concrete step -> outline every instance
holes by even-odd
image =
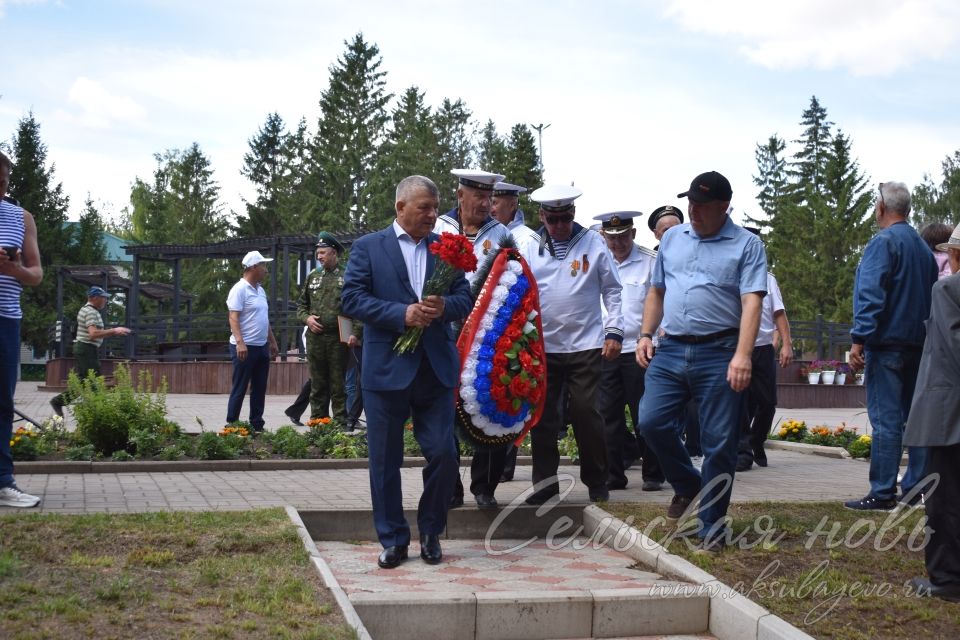
[[[317,541],[317,548],[373,637],[395,640],[435,638],[481,639],[608,638],[706,632],[709,620],[709,597],[688,584],[663,579],[659,574],[636,568],[631,557],[578,536],[558,546],[530,539],[443,539],[444,563],[430,566],[419,560],[417,544],[410,547],[411,558],[396,569],[384,570],[375,565],[380,546],[376,543]]]

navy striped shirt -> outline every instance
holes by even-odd
[[[0,246],[7,247],[17,247],[22,250],[24,238],[24,218],[23,209],[4,200],[0,199]],[[18,280],[8,275],[0,274],[0,317],[20,319],[22,315],[20,300],[22,285]]]

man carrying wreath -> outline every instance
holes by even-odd
[[[389,227],[361,238],[353,244],[342,290],[342,313],[364,322],[365,346],[362,358],[361,384],[368,426],[369,470],[374,521],[379,540],[384,548],[378,559],[379,567],[394,568],[407,558],[411,530],[404,517],[400,473],[403,456],[403,432],[405,419],[412,416],[414,432],[426,460],[423,476],[424,489],[418,507],[421,558],[432,565],[443,559],[438,535],[445,529],[447,509],[453,492],[458,463],[452,430],[454,421],[454,388],[461,367],[451,323],[465,318],[473,305],[468,283],[460,271],[440,294],[422,297],[425,285],[437,269],[439,260],[427,247],[439,238],[431,232],[438,217],[439,192],[435,184],[424,176],[410,176],[399,182],[396,192],[396,219]],[[408,349],[398,354],[394,345],[410,329],[420,329],[423,336]]]

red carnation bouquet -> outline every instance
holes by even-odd
[[[448,289],[456,277],[464,272],[471,272],[477,269],[477,259],[473,251],[473,245],[465,236],[448,232],[443,232],[439,240],[429,244],[429,251],[439,258],[432,277],[424,284],[423,297],[442,294]],[[418,327],[408,327],[396,342],[394,346],[395,353],[402,354],[413,351],[418,346],[424,328]]]

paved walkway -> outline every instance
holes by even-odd
[[[169,394],[167,398],[168,416],[187,432],[200,433],[202,421],[204,430],[219,430],[224,424],[228,396],[224,394]],[[791,418],[805,420],[810,427],[820,424],[825,424],[834,427],[843,422],[861,432],[870,433],[869,421],[863,408],[834,408],[830,409],[778,409],[774,421],[775,426],[779,421]],[[39,382],[22,382],[18,384],[15,400],[16,408],[39,422],[53,414],[48,401],[56,394],[38,389]],[[295,396],[267,395],[264,416],[268,430],[290,423],[283,411],[293,402]],[[73,424],[69,406],[66,411],[68,426]],[[241,417],[247,417],[249,403],[245,403]]]
[[[39,511],[67,513],[156,511],[161,510],[239,510],[288,504],[300,509],[368,509],[370,503],[367,471],[363,469],[329,470],[78,474],[20,474],[18,484],[26,491],[44,498]],[[834,459],[776,450],[769,450],[770,467],[737,474],[733,496],[734,501],[778,500],[795,501],[844,500],[866,494],[868,465],[861,461]],[[198,416],[207,429],[220,429],[226,395],[178,394],[166,397],[170,416],[189,431],[199,431]],[[809,425],[845,423],[867,429],[866,416],[856,409],[786,410],[779,415],[804,419]],[[19,383],[16,398],[17,408],[37,420],[51,415],[48,402],[53,393],[37,390],[38,382]],[[626,490],[611,492],[611,501],[668,503],[672,493],[668,489],[658,492],[641,492],[640,470],[635,468],[627,472],[630,484]],[[530,466],[518,466],[514,481],[500,485],[496,496],[505,505],[530,487]],[[422,486],[420,468],[402,469],[405,507],[416,508]],[[265,413],[269,429],[286,423],[283,413],[293,396],[268,396]],[[586,488],[580,484],[578,466],[560,468],[576,481],[566,501],[587,503]],[[469,468],[460,469],[469,485]]]

